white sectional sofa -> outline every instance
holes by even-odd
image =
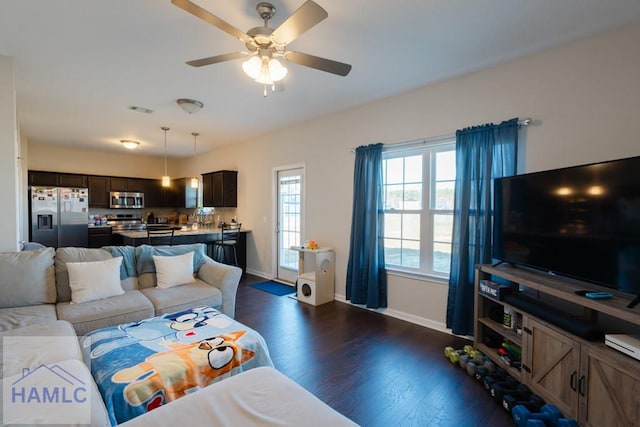
[[[47,248],[30,251],[0,254],[0,331],[58,320],[67,320],[73,325],[78,336],[99,328],[130,322],[200,305],[208,305],[233,318],[235,313],[235,301],[237,288],[242,272],[240,268],[219,263],[206,256],[204,244],[169,246],[109,247],[100,249],[69,247],[55,249]],[[92,299],[90,294],[85,302],[72,303],[68,263],[104,262],[118,256],[122,257],[119,293],[103,298]],[[193,251],[193,273],[191,282],[174,286],[161,288],[157,286],[157,278],[153,256],[172,256],[185,254]],[[97,282],[104,277],[103,269],[91,278]]]
[[[0,408],[0,424],[23,425],[46,424],[110,426],[107,409],[89,369],[84,361],[78,337],[98,328],[136,321],[197,306],[211,306],[234,318],[236,293],[241,274],[240,268],[217,263],[204,254],[204,244],[163,247],[112,247],[100,249],[74,248],[49,248],[13,253],[0,253],[0,374],[2,389]],[[127,425],[143,426],[152,425],[170,426],[196,422],[203,425],[284,426],[352,426],[356,425],[270,366],[252,369],[209,386],[130,420]],[[191,252],[191,269],[172,263],[159,268],[168,259],[156,259],[153,255],[181,259]],[[123,257],[116,272],[111,266],[113,258]],[[177,269],[182,271],[182,277],[176,276]]]

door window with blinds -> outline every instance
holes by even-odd
[[[453,219],[454,189],[456,172],[455,157],[455,136],[450,139],[430,144],[422,142],[419,147],[409,146],[394,148],[392,144],[383,154],[383,188],[385,224],[384,237],[385,263],[388,269],[445,278],[449,276]]]

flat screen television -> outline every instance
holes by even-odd
[[[623,159],[501,178],[494,181],[494,222],[493,257],[498,260],[590,282],[638,296],[640,292],[640,157]]]

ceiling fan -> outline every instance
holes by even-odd
[[[219,55],[193,60],[185,62],[190,66],[199,67],[242,58],[249,58],[243,65],[243,71],[257,82],[265,85],[273,85],[284,78],[287,73],[287,69],[281,65],[277,58],[283,58],[290,62],[300,65],[342,76],[348,75],[352,67],[348,64],[327,59],[304,53],[287,50],[287,45],[299,36],[328,17],[328,12],[312,0],[308,0],[296,10],[277,28],[273,29],[268,26],[268,21],[275,15],[275,7],[269,2],[259,2],[256,7],[257,12],[264,22],[264,26],[252,28],[245,33],[189,0],[171,0],[174,5],[212,25],[222,30],[245,43],[248,52],[238,52]]]

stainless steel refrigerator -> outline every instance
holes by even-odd
[[[69,246],[88,247],[88,188],[69,188],[33,186],[30,190],[30,241],[37,242],[49,247],[64,247]]]

